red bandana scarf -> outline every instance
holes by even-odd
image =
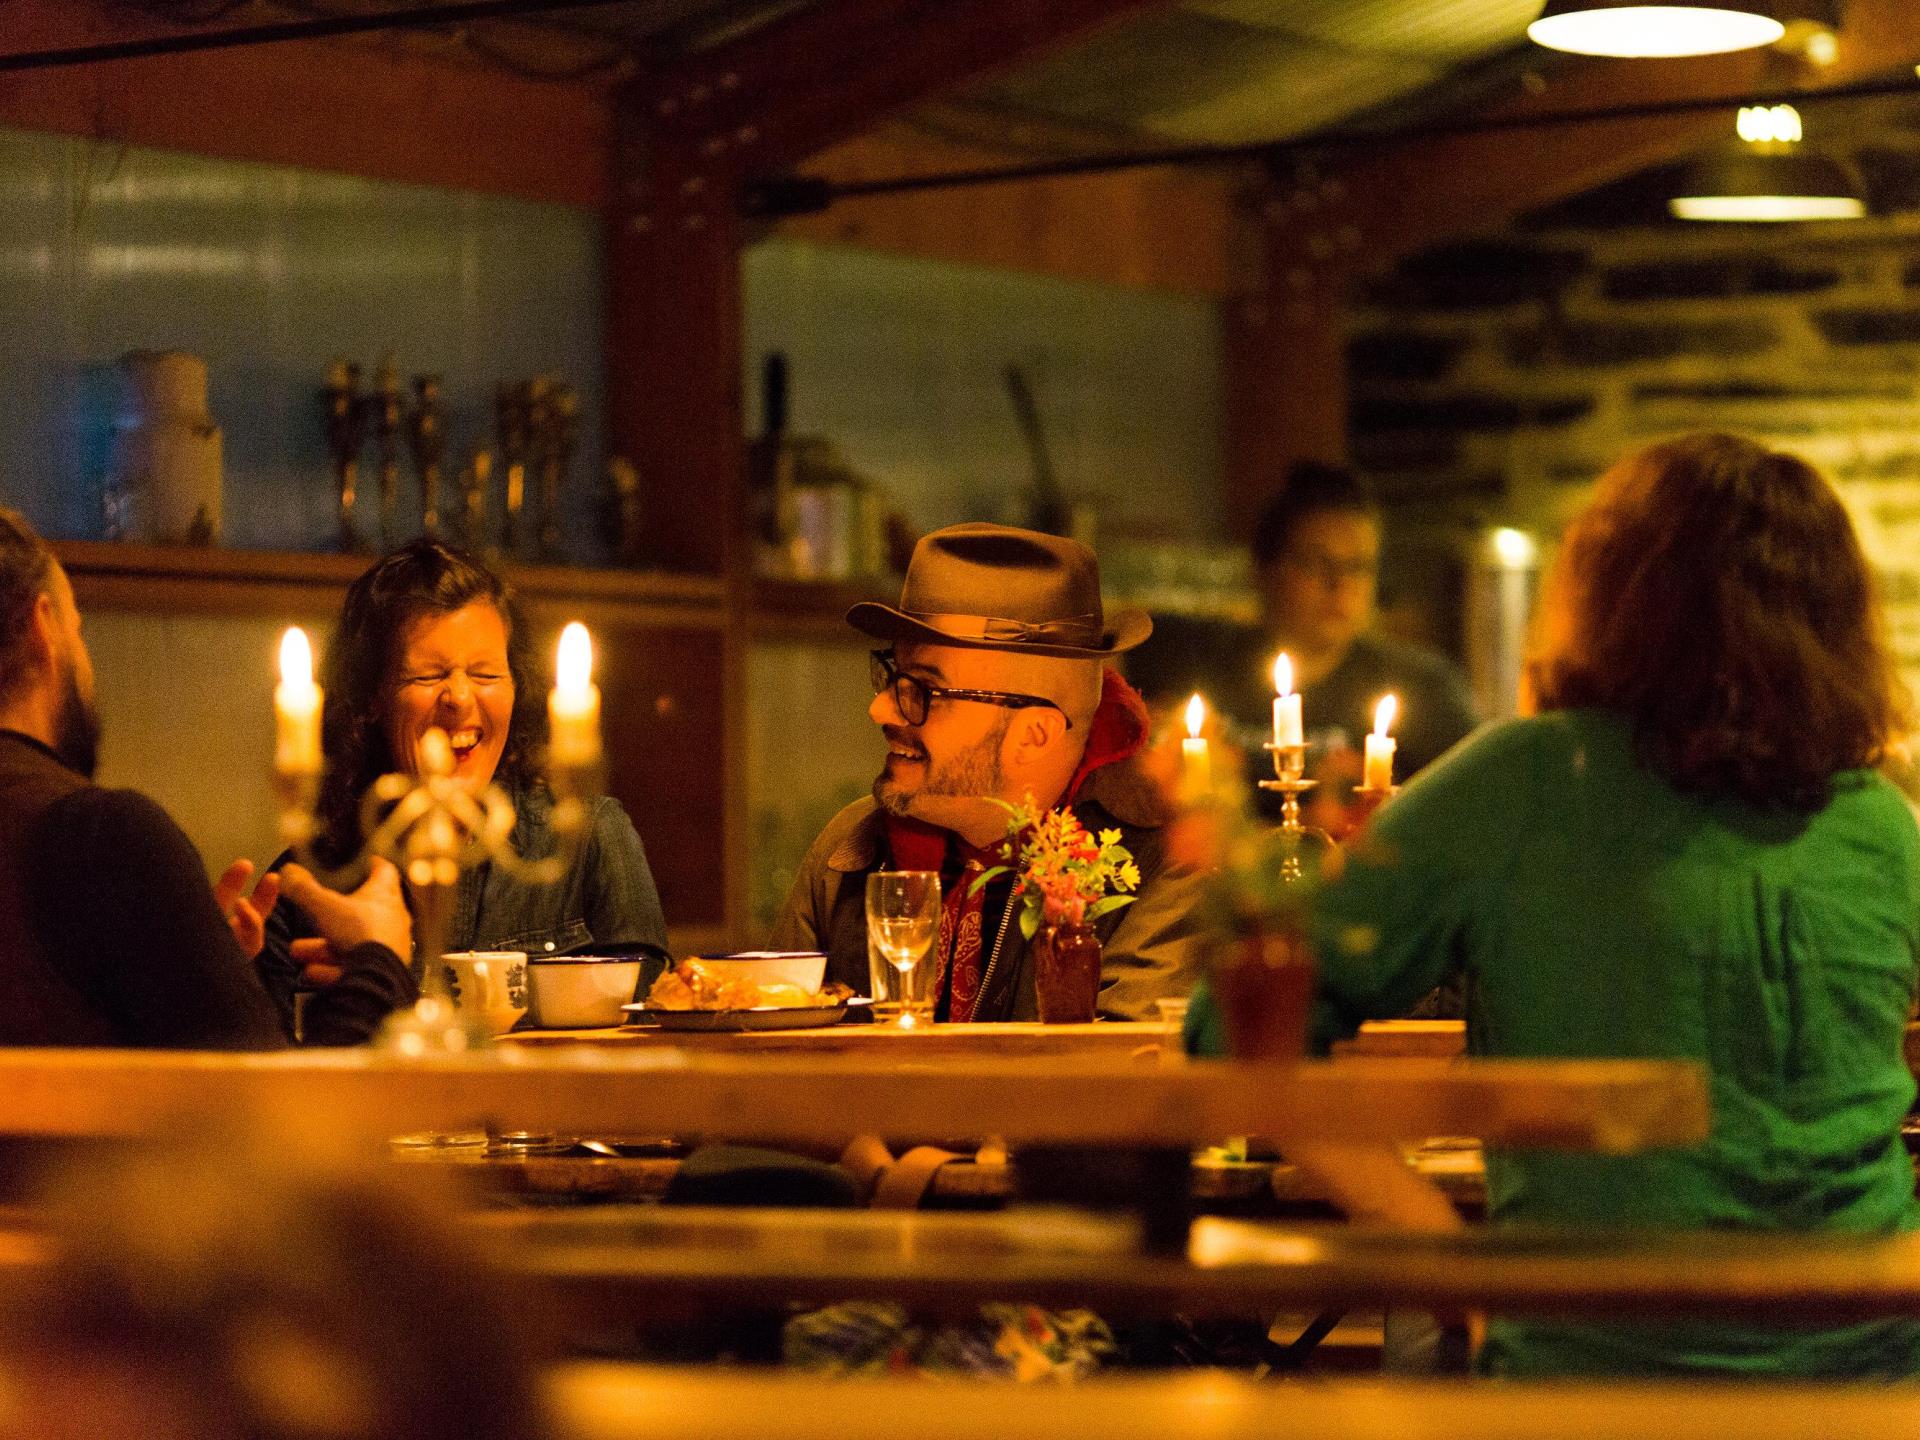
[[[935,994],[947,993],[949,1020],[964,1023],[974,1019],[989,947],[983,932],[986,889],[973,886],[981,872],[1003,862],[998,845],[985,849],[975,848],[955,833],[912,819],[888,815],[885,820],[890,861],[896,869],[940,871],[947,886],[936,950],[939,965]],[[1131,758],[1144,747],[1151,723],[1143,700],[1114,669],[1103,670],[1102,697],[1090,724],[1086,751],[1060,803],[1070,806],[1095,770]]]

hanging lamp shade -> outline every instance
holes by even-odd
[[[1775,152],[1743,144],[1713,151],[1686,169],[1679,194],[1668,201],[1671,214],[1689,220],[1769,222],[1856,219],[1866,216],[1867,208],[1861,185],[1848,166],[1831,155],[1808,147]]]
[[[1540,17],[1528,27],[1529,37],[1545,47],[1582,54],[1618,57],[1672,57],[1723,53],[1773,44],[1785,35],[1787,20],[1798,18],[1801,7],[1788,0],[1547,0]]]

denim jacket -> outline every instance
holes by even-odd
[[[576,862],[556,885],[529,884],[490,862],[463,873],[455,894],[447,943],[450,950],[522,950],[532,958],[619,946],[649,949],[664,959],[668,955],[665,919],[641,841],[620,802],[604,795],[595,801],[590,830]],[[289,1023],[300,967],[291,956],[292,941],[319,933],[307,914],[283,899],[268,919],[266,940],[256,962],[263,983]],[[552,854],[560,841],[551,827],[551,800],[539,791],[514,796],[518,816],[511,839],[517,853],[530,861]],[[290,851],[273,862],[275,870],[292,858]]]

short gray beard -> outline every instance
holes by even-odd
[[[1011,712],[1004,712],[990,732],[972,747],[935,768],[930,768],[925,782],[910,794],[904,794],[887,785],[884,770],[874,783],[872,793],[877,804],[888,813],[905,818],[911,816],[918,800],[935,797],[979,798],[997,795],[1005,781],[1000,759],[1001,746],[1014,718]]]

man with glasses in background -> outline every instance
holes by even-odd
[[[1335,783],[1331,800],[1360,774],[1359,749],[1383,694],[1398,696],[1396,779],[1404,782],[1470,732],[1478,722],[1468,684],[1456,666],[1432,650],[1381,634],[1374,628],[1382,537],[1381,514],[1366,480],[1349,469],[1313,462],[1299,462],[1261,512],[1251,547],[1261,618],[1258,628],[1232,631],[1166,623],[1134,664],[1133,677],[1154,703],[1183,702],[1194,689],[1203,690],[1234,721],[1235,738],[1248,746],[1264,776],[1271,778],[1270,761],[1257,747],[1271,730],[1274,658],[1284,650],[1292,662],[1295,688],[1301,692],[1313,773]]]
[[[1103,612],[1095,555],[1076,541],[985,523],[938,530],[918,543],[897,608],[868,602],[849,611],[848,622],[884,644],[870,657],[875,696],[868,711],[888,746],[871,794],[836,815],[806,855],[772,937],[776,949],[822,949],[829,957],[827,976],[863,992],[869,987],[864,878],[875,870],[932,870],[943,876],[943,912],[934,951],[936,1020],[1021,1020],[1037,1018],[1032,958],[1010,901],[1011,875],[975,887],[979,874],[1001,863],[1010,805],[1070,806],[1090,832],[1116,828],[1141,869],[1138,899],[1095,922],[1104,946],[1098,1012],[1116,1018],[1149,1019],[1155,1000],[1185,994],[1193,982],[1201,936],[1197,876],[1166,860],[1162,827],[1171,816],[1161,792],[1137,764],[1149,730],[1145,706],[1107,661],[1141,643],[1153,626],[1141,611]]]

